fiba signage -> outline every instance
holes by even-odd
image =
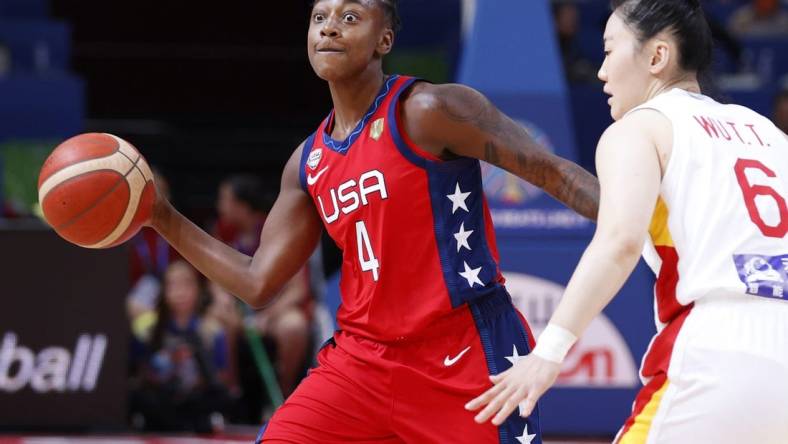
[[[128,326],[124,308],[125,295],[128,290],[128,252],[121,248],[96,251],[70,245],[48,229],[28,229],[15,231],[0,230],[0,245],[14,254],[0,255],[0,294],[7,303],[0,312],[0,430],[49,429],[91,427],[117,428],[125,423],[127,382]]]
[[[20,343],[15,332],[5,332],[0,343],[0,391],[10,393],[18,392],[28,386],[35,393],[44,394],[52,392],[91,392],[95,390],[97,380],[101,371],[107,345],[107,336],[102,334],[93,335],[83,334],[78,337],[74,350],[70,351],[63,347],[51,346],[36,352]]]
[[[593,320],[584,334],[567,355],[556,383],[557,387],[618,388],[632,388],[639,384],[637,366],[628,346],[620,332],[603,313]],[[526,313],[534,335],[538,336],[545,327],[564,292],[565,287],[545,279],[520,273],[504,272],[506,279],[506,286],[512,297],[514,303],[522,312]]]

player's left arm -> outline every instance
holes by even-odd
[[[593,175],[574,163],[553,154],[539,146],[523,127],[498,110],[488,99],[474,89],[458,84],[435,85],[417,82],[403,102],[402,113],[405,130],[414,142],[421,147],[444,158],[455,156],[465,156],[480,159],[502,168],[541,188],[566,205],[589,219],[596,220],[599,203],[599,182]]]
[[[634,268],[641,254],[658,196],[661,182],[661,166],[654,136],[656,130],[671,134],[670,124],[664,116],[652,110],[643,110],[630,115],[608,128],[600,140],[597,151],[597,169],[601,186],[601,203],[595,234],[572,275],[565,292],[548,325],[558,326],[553,331],[567,332],[563,352],[567,351],[573,338],[581,336],[593,318],[598,315],[620,289]],[[542,334],[534,351],[507,371],[493,377],[494,386],[466,406],[470,411],[486,406],[476,417],[477,422],[484,422],[494,415],[493,424],[500,425],[520,403],[524,401],[523,413],[526,417],[534,407],[538,398],[553,384],[559,373],[560,364],[542,357],[540,346],[544,347]]]

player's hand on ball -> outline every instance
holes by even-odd
[[[503,423],[516,408],[522,403],[520,414],[524,417],[529,416],[535,406],[538,399],[555,381],[560,371],[560,364],[549,361],[534,355],[530,354],[506,371],[490,378],[494,386],[478,397],[466,404],[465,409],[475,411],[485,407],[475,417],[476,423],[483,423],[493,417],[492,423],[497,426]]]

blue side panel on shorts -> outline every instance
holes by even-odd
[[[306,165],[309,154],[312,150],[316,133],[312,133],[306,140],[302,149],[302,151],[299,166],[299,178],[301,186],[304,191],[308,193],[308,189],[306,179]]]
[[[492,296],[470,302],[469,306],[473,315],[483,346],[490,374],[498,374],[508,369],[522,357],[530,353],[527,334],[520,318],[512,305],[510,295],[502,288]],[[539,410],[538,405],[528,418],[522,418],[517,409],[499,428],[499,436],[501,444],[518,444],[523,442],[533,444],[542,444],[539,420]]]

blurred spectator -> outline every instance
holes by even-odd
[[[303,268],[285,287],[274,301],[268,307],[254,314],[254,323],[261,335],[273,341],[275,349],[275,364],[282,392],[286,396],[293,391],[301,377],[306,363],[310,339],[311,300],[308,273]],[[245,175],[236,175],[225,180],[220,186],[217,207],[219,218],[217,225],[217,236],[244,254],[253,256],[259,245],[262,228],[273,201],[265,195],[260,180],[253,176]]]
[[[143,344],[140,359],[138,385],[131,395],[131,410],[133,423],[148,430],[211,432],[221,428],[229,403],[226,386],[228,363],[226,337],[218,324],[200,313],[205,292],[198,272],[187,262],[179,260],[168,265],[165,275],[163,297],[159,298],[155,322],[151,329],[138,338]]]
[[[784,36],[788,35],[788,11],[782,9],[779,0],[751,0],[750,4],[742,6],[732,14],[728,26],[731,32],[739,36],[748,37],[779,36]]]
[[[136,236],[129,241],[130,251],[130,280],[132,287],[127,299],[127,309],[135,329],[145,329],[151,317],[140,317],[155,310],[164,273],[170,263],[178,257],[177,252],[170,247],[168,243],[151,228],[144,227]],[[169,183],[159,170],[153,168],[154,179],[157,187],[157,192],[170,200],[170,190]]]
[[[577,44],[577,38],[579,23],[579,10],[575,4],[568,2],[558,2],[553,4],[553,13],[565,74],[569,82],[574,83],[593,83],[598,81],[596,74],[597,70],[592,62],[582,55]]]
[[[785,88],[776,95],[774,102],[773,119],[775,125],[786,134],[788,134],[788,88]]]

